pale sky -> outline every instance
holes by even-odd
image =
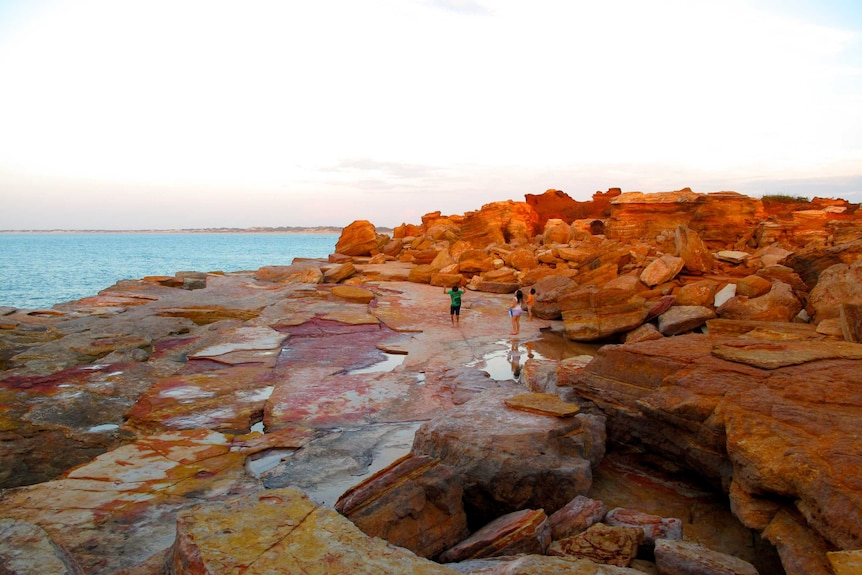
[[[0,229],[158,229],[220,227],[345,225],[362,218],[381,226],[418,223],[424,213],[463,214],[489,203],[560,188],[578,201],[615,186],[627,191],[660,192],[690,187],[697,193],[731,190],[757,197],[767,194],[837,197],[862,202],[862,3],[858,0],[271,0],[0,0]]]

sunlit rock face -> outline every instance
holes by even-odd
[[[364,219],[346,228],[331,257],[228,274],[188,272],[119,282],[96,295],[43,310],[0,309],[0,504],[1,530],[58,571],[154,575],[170,568],[202,573],[197,554],[218,565],[239,565],[253,555],[261,567],[285,568],[250,535],[273,508],[282,511],[271,527],[287,537],[295,509],[323,518],[290,542],[286,561],[331,558],[333,572],[453,572],[428,560],[455,548],[545,552],[544,512],[553,535],[555,511],[588,494],[595,509],[622,507],[629,518],[661,517],[671,490],[687,535],[755,562],[777,553],[787,572],[826,573],[860,546],[858,435],[862,316],[858,272],[862,254],[859,207],[842,201],[780,202],[686,190],[650,195],[611,190],[580,203],[555,190],[522,202],[496,202],[464,215],[425,214],[421,224],[403,224],[389,238]],[[525,565],[596,571],[573,557],[522,556],[483,560],[483,568],[513,573]],[[661,476],[650,490],[642,472],[650,465],[664,473],[695,474],[716,492],[678,489]],[[522,315],[519,335],[509,338],[512,291],[537,289],[532,320]],[[401,549],[374,540],[327,510],[344,496],[344,514]],[[460,323],[452,326],[446,288],[464,285]],[[562,540],[612,520],[587,514],[576,532],[555,536]],[[602,556],[604,538],[578,540]],[[504,514],[510,517],[475,540],[470,537]],[[622,545],[606,561],[632,559]],[[327,532],[339,534],[338,542],[320,542]],[[277,494],[288,488],[299,488],[307,495]]]

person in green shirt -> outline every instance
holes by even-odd
[[[447,291],[444,287],[444,292],[450,296],[450,317],[453,328],[454,327],[459,325],[460,317],[461,297],[464,292],[460,290],[459,286],[457,284]]]

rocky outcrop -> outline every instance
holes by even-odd
[[[119,282],[94,296],[42,310],[0,309],[0,530],[27,549],[35,563],[57,572],[138,575],[172,572],[220,572],[211,565],[255,565],[284,571],[313,565],[325,572],[513,572],[523,568],[560,572],[627,573],[627,568],[534,554],[579,552],[619,566],[661,556],[666,572],[731,567],[735,561],[686,545],[707,540],[719,555],[730,549],[773,572],[766,558],[778,555],[786,573],[826,573],[848,563],[860,543],[858,444],[861,302],[855,289],[860,256],[858,205],[820,200],[783,206],[730,193],[623,194],[614,189],[581,204],[554,190],[525,202],[496,202],[464,215],[425,214],[421,224],[403,224],[389,238],[364,219],[345,229],[331,257],[228,274],[188,272]],[[681,474],[661,483],[664,494],[693,472],[732,502],[723,512],[747,546],[726,544],[722,527],[712,537],[702,497],[676,514],[629,504],[647,501],[643,468]],[[537,292],[532,321],[523,316],[520,335],[508,342],[510,293],[533,287]],[[620,475],[629,483],[607,486],[606,463],[633,453],[641,470]],[[466,285],[460,325],[451,326],[441,286]],[[440,564],[425,560],[520,552],[531,554]],[[0,571],[14,569],[16,557],[0,545]],[[680,535],[676,521],[685,524],[680,546],[662,543]]]
[[[701,473],[729,492],[737,515],[754,529],[767,529],[782,508],[804,516],[809,534],[845,550],[858,547],[860,518],[854,510],[862,509],[862,494],[854,488],[855,464],[845,455],[862,448],[854,443],[853,421],[859,416],[861,378],[856,358],[862,346],[810,340],[796,342],[690,335],[667,340],[603,347],[572,385],[579,394],[597,403],[608,415],[608,440],[630,446],[635,440],[665,462],[673,461]],[[824,403],[823,397],[835,398]]]

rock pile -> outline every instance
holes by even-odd
[[[120,282],[91,297],[42,310],[0,309],[0,572],[113,574],[314,572],[321,573],[770,573],[840,575],[858,572],[862,543],[862,478],[858,462],[862,408],[862,282],[862,240],[857,206],[839,200],[785,201],[683,191],[649,195],[611,190],[578,203],[559,191],[488,205],[459,217],[434,213],[383,236],[366,220],[345,227],[331,257],[237,273],[189,272]],[[535,320],[523,319],[521,335],[508,339],[511,291],[536,287]],[[460,326],[451,327],[443,287],[466,285]],[[579,350],[561,357],[545,349],[552,334]],[[492,379],[490,363],[502,353],[512,369]],[[729,510],[718,511],[717,497],[730,499]]]

